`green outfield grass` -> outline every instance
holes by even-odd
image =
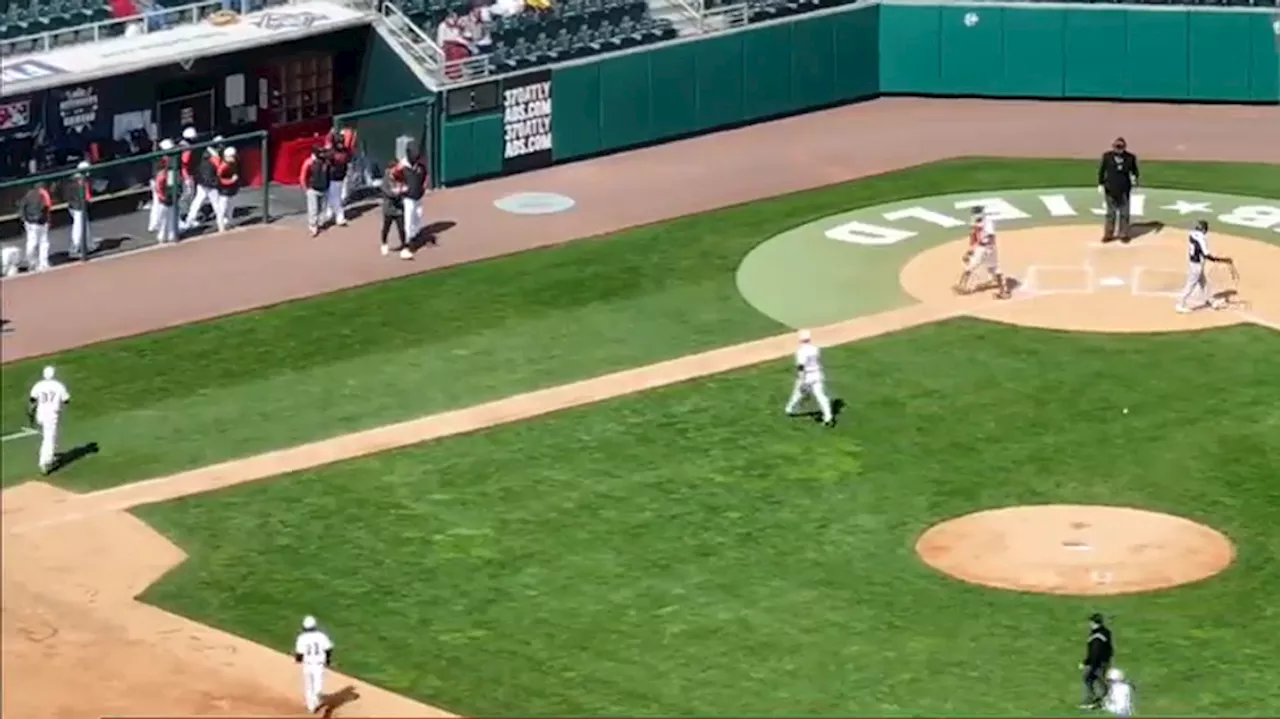
[[[1280,614],[1272,607],[1280,589],[1280,492],[1276,484],[1280,462],[1280,333],[1251,326],[1203,333],[1138,336],[1064,334],[959,319],[826,351],[833,391],[850,403],[836,430],[780,415],[791,378],[784,363],[747,369],[466,436],[139,511],[192,556],[144,596],[149,602],[288,651],[299,616],[314,612],[332,629],[342,670],[467,716],[1073,715],[1086,615],[1096,609],[1113,616],[1121,665],[1135,678],[1141,715],[1260,716],[1280,706]],[[1230,535],[1240,548],[1238,564],[1209,582],[1166,592],[1092,601],[984,590],[939,577],[915,559],[912,542],[933,521],[983,508],[1054,501],[1140,506],[1200,520]]]
[[[66,447],[96,440],[102,453],[65,468],[53,480],[75,490],[100,488],[483,401],[771,334],[782,329],[747,306],[734,288],[733,269],[749,249],[777,232],[842,210],[899,199],[970,190],[1088,184],[1096,167],[1092,161],[975,160],[946,162],[627,231],[605,238],[441,271],[207,323],[69,352],[53,358],[77,399],[64,422],[62,442]],[[1144,180],[1154,186],[1259,194],[1280,188],[1280,167],[1152,162],[1144,167]],[[25,392],[47,359],[7,364],[0,373],[0,431],[6,433],[22,426]],[[6,486],[34,474],[34,437],[4,443],[0,476]]]

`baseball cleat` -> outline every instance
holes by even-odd
[[[390,250],[388,246],[384,244],[385,245],[381,245],[380,251],[382,256],[386,256],[390,254]]]
[[[1180,304],[1175,306],[1175,311],[1179,313],[1189,313],[1193,310],[1184,305]]]
[[[409,260],[413,259],[414,255],[410,249],[406,247],[400,251],[399,256],[402,260]]]

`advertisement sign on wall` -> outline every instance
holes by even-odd
[[[543,70],[526,74],[503,82],[502,92],[504,139],[503,173],[518,172],[546,167],[552,163],[552,105],[551,70]]]
[[[0,101],[0,136],[9,137],[31,130],[33,122],[33,102],[29,99],[6,99],[6,101]]]

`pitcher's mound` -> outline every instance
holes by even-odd
[[[916,551],[927,564],[946,574],[970,583],[1011,590],[1064,595],[1113,595],[1165,589],[1206,579],[1226,569],[1234,559],[1234,548],[1230,540],[1216,530],[1179,517],[1135,509],[1101,506],[1046,505],[1002,508],[962,516],[931,527],[917,540]]]

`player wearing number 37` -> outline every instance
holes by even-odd
[[[308,712],[314,713],[322,704],[324,672],[331,662],[334,645],[330,638],[318,628],[316,618],[307,615],[302,621],[302,631],[296,638],[294,655],[295,661],[302,665],[305,704]]]
[[[47,365],[42,372],[42,378],[32,386],[29,397],[28,420],[39,427],[42,436],[38,457],[38,462],[41,473],[46,475],[55,469],[56,450],[58,427],[62,407],[72,399],[65,385],[55,377],[55,368]]]

